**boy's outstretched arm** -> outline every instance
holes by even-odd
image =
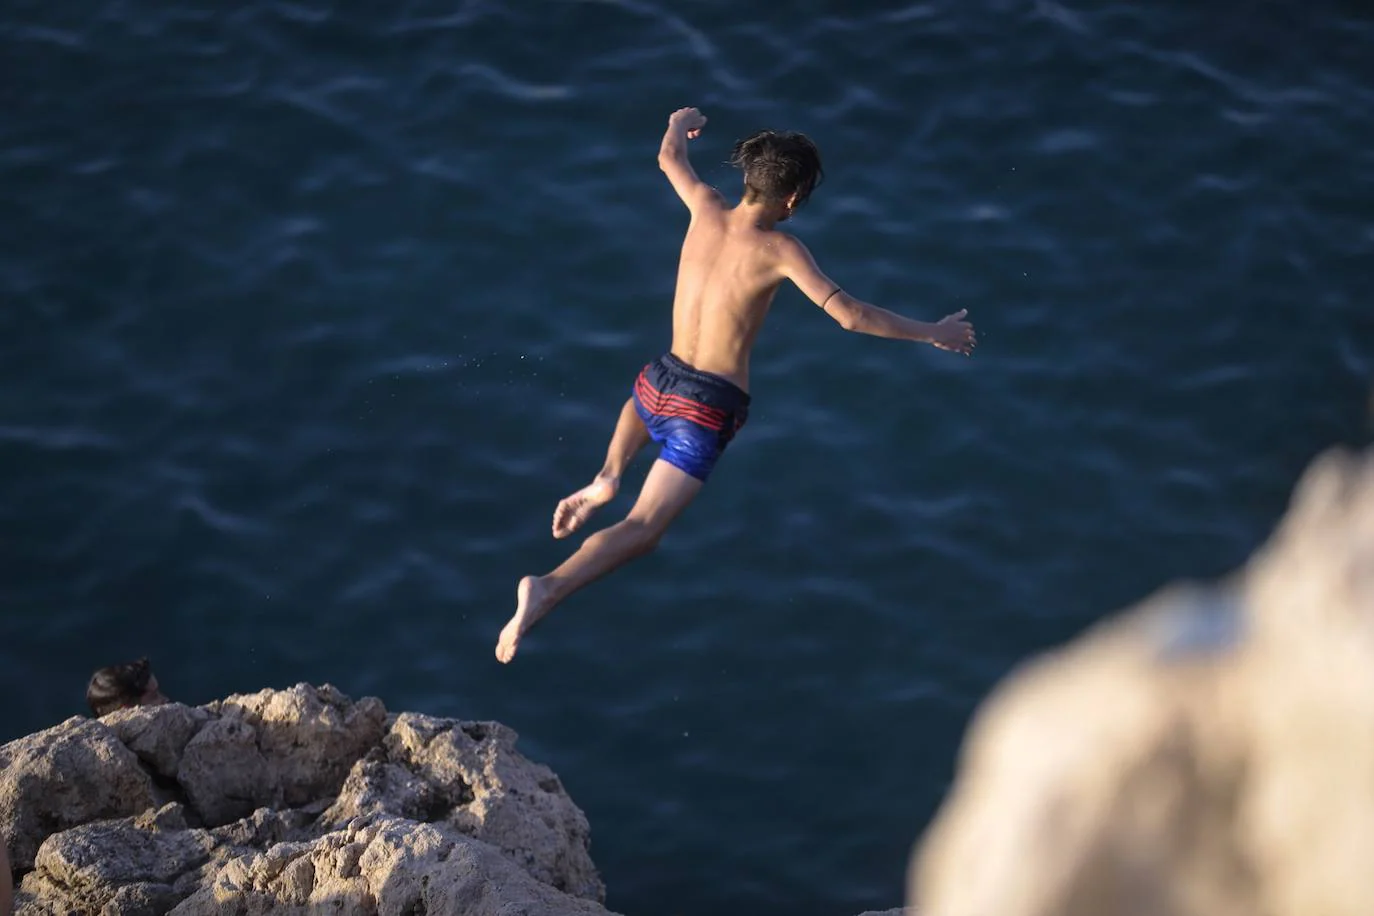
[[[963,309],[932,323],[911,319],[850,296],[819,269],[806,246],[791,236],[783,235],[780,247],[780,267],[784,278],[791,280],[803,294],[820,307],[845,330],[878,337],[928,343],[938,348],[969,355],[977,344],[972,324],[964,320],[967,310]]]
[[[719,201],[719,195],[715,190],[700,180],[688,159],[687,142],[699,136],[707,119],[697,108],[684,108],[676,111],[669,117],[668,127],[662,140],[658,156],[658,163],[679,196],[691,211],[695,212],[700,205]]]

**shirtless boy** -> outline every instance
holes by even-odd
[[[699,492],[724,449],[748,418],[750,352],[780,283],[788,279],[844,329],[873,336],[921,342],[968,356],[976,341],[963,309],[932,324],[910,319],[854,298],[825,276],[801,241],[774,228],[803,204],[824,176],[815,144],[801,134],[763,131],[735,144],[731,162],[745,173],[742,200],[732,208],[697,176],[688,159],[686,142],[699,136],[707,119],[695,108],[683,108],[671,114],[658,156],[659,165],[691,214],[681,254],[673,310],[672,343],[668,352],[642,369],[620,414],[603,467],[590,484],[560,502],[553,515],[552,536],[563,539],[579,529],[594,511],[615,497],[622,474],[633,456],[652,439],[662,447],[627,518],[591,536],[565,562],[546,575],[524,577],[517,586],[517,611],[499,635],[496,658],[509,663],[529,629],[569,595],[622,565],[653,550],[666,529]]]

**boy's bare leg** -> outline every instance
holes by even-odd
[[[624,520],[590,536],[577,551],[555,570],[542,577],[524,577],[517,587],[517,611],[501,632],[495,656],[504,663],[513,659],[521,639],[530,628],[572,593],[630,561],[651,551],[669,525],[701,490],[702,482],[663,460],[656,460],[635,504]]]
[[[651,440],[647,429],[635,410],[633,399],[628,399],[623,407],[610,443],[604,466],[590,484],[560,501],[553,516],[552,530],[554,538],[564,538],[579,529],[596,510],[614,498],[618,490],[620,480],[632,457]]]

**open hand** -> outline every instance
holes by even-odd
[[[936,323],[931,338],[931,343],[938,348],[970,355],[976,344],[975,333],[971,324],[963,319],[967,314],[967,308],[946,316]]]
[[[689,107],[676,110],[670,117],[670,124],[681,124],[686,128],[688,139],[696,139],[708,119],[695,107]]]

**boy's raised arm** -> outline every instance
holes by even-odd
[[[667,129],[662,140],[658,156],[658,163],[679,196],[693,213],[700,205],[720,199],[718,193],[700,179],[689,161],[687,147],[688,140],[697,138],[707,119],[697,108],[685,108],[675,111],[670,117]]]

